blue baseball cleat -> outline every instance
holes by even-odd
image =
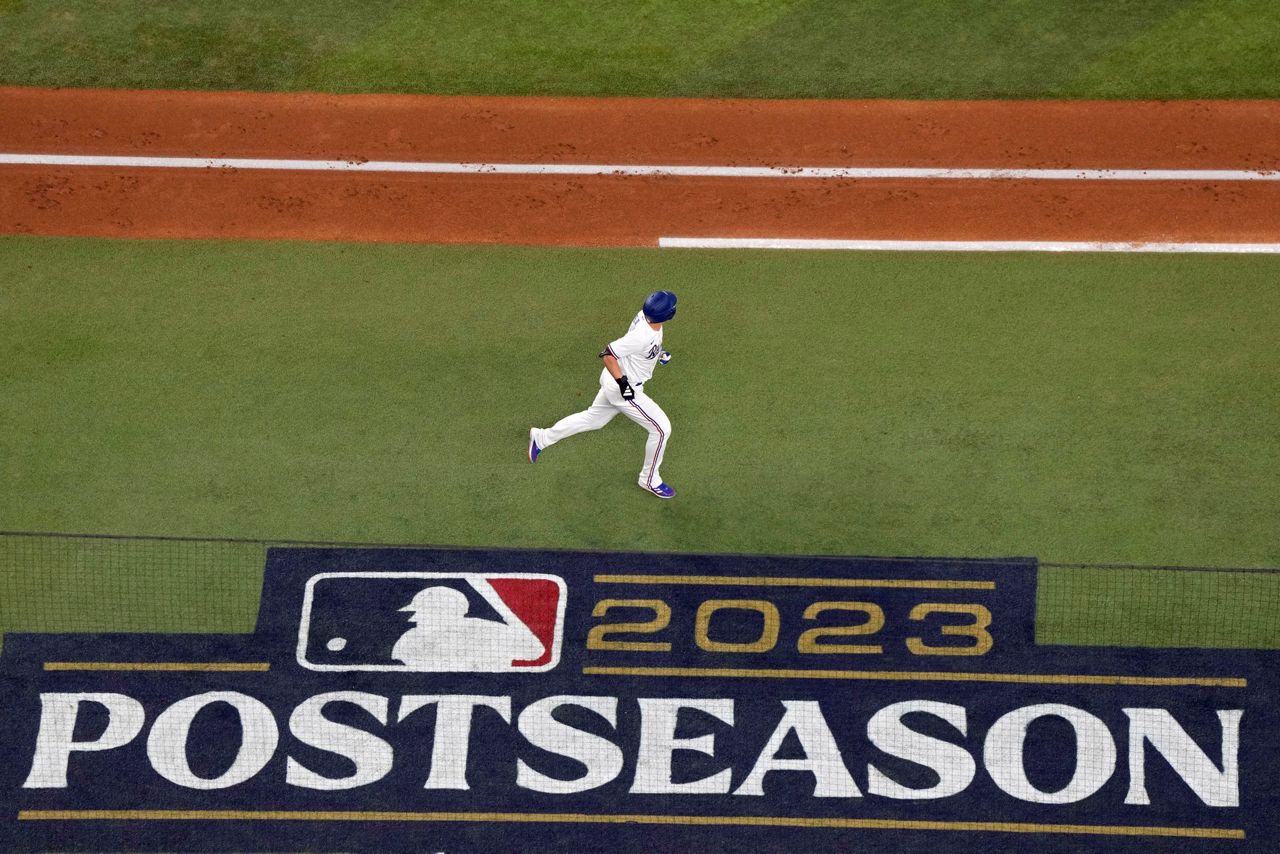
[[[542,450],[537,444],[534,438],[534,431],[531,427],[528,449],[528,458],[531,463],[536,463],[538,457]]]
[[[675,497],[676,493],[674,489],[665,483],[661,483],[657,486],[652,488],[646,487],[641,487],[660,498],[667,499]]]

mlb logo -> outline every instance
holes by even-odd
[[[538,672],[553,669],[560,659],[567,588],[559,576],[522,573],[333,572],[317,574],[309,579],[304,594],[296,661],[306,669],[322,671],[453,672]]]

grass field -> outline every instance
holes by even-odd
[[[1274,342],[1276,258],[735,254],[440,247],[92,241],[0,238],[0,529],[616,549],[860,554],[1037,555],[1046,561],[1280,566],[1280,365]],[[389,2],[378,6],[317,2],[106,3],[0,0],[0,85],[509,94],[882,98],[1280,98],[1280,6],[1263,0],[1163,0],[1003,3],[782,0],[641,3]],[[243,630],[251,627],[262,565],[259,545],[111,544],[2,538],[0,630]],[[1047,568],[1041,574],[1038,631],[1045,642],[1279,647],[1280,576]],[[668,338],[677,358],[652,387],[677,428],[664,472],[682,493],[678,502],[657,502],[632,486],[643,434],[625,423],[557,446],[534,468],[523,461],[525,430],[584,406],[595,390],[598,347],[619,333],[643,294],[662,284],[681,293],[683,309]]]
[[[1276,259],[1262,257],[1028,256],[724,253],[316,244],[133,242],[6,237],[0,245],[0,394],[7,403],[0,438],[5,483],[0,529],[80,531],[641,550],[855,554],[1036,555],[1048,561],[1280,566],[1280,457],[1275,453],[1280,377],[1271,321],[1280,311]],[[1224,644],[1279,643],[1272,621],[1280,587],[1275,576],[1178,580],[1130,575],[1123,587],[1061,573],[1044,579],[1045,630],[1055,639],[1097,642],[1103,634],[1174,644],[1201,623]],[[682,492],[677,502],[658,502],[635,487],[644,433],[624,421],[552,448],[535,467],[523,458],[527,429],[587,405],[597,385],[597,349],[624,329],[641,296],[660,283],[681,293],[681,313],[667,333],[675,358],[652,386],[676,426],[663,474]],[[7,626],[31,626],[35,598],[56,599],[62,617],[40,616],[41,627],[95,611],[121,628],[122,607],[142,607],[134,626],[163,628],[210,593],[197,568],[162,560],[94,578],[32,571],[5,606]],[[229,576],[212,617],[250,623],[260,565],[254,558],[238,581]],[[156,591],[154,611],[129,599],[137,590]],[[1168,623],[1180,600],[1199,615]]]
[[[256,620],[267,539],[654,551],[1039,557],[1036,641],[1085,647],[1060,653],[1061,666],[1083,669],[1094,645],[1280,648],[1280,569],[1280,505],[1279,256],[1029,255],[717,252],[247,242],[123,241],[0,236],[0,642],[5,632],[247,632]],[[819,98],[1280,98],[1280,5],[1268,0],[1009,0],[728,0],[387,3],[0,0],[0,85],[289,91]],[[625,420],[551,448],[534,467],[525,460],[526,430],[586,406],[596,390],[599,347],[620,334],[648,291],[673,288],[682,306],[665,339],[676,358],[648,387],[675,423],[663,472],[681,496],[663,503],[635,488],[645,434]],[[263,823],[263,847],[289,847],[288,828]],[[38,531],[152,535],[117,538],[34,535]]]
[[[267,5],[236,0],[201,3],[74,3],[63,0],[0,0],[0,31],[22,35],[0,40],[0,83],[51,86],[516,94],[881,98],[1185,98],[1280,97],[1280,6],[1268,0],[1142,0],[1132,2],[1029,0],[983,4],[952,0],[716,0],[709,2],[482,2],[423,3],[413,0],[379,3],[376,15],[365,5],[323,0],[285,0]]]
[[[141,242],[8,238],[1,242],[0,394],[8,405],[0,452],[8,468],[0,528],[604,548],[829,553],[984,555],[1032,553],[1047,560],[1280,566],[1279,364],[1273,343],[1278,261],[1263,257],[1156,258],[675,252],[305,244]],[[671,415],[676,429],[664,472],[686,500],[660,503],[634,487],[644,433],[622,422],[552,449],[535,468],[523,460],[527,429],[584,407],[596,391],[599,347],[624,331],[642,296],[659,283],[681,293],[682,311],[667,333],[676,360],[654,382],[653,393]]]

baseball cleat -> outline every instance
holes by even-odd
[[[542,450],[537,444],[534,438],[534,431],[531,427],[528,449],[528,458],[531,463],[536,463],[538,457]]]
[[[668,499],[675,497],[676,493],[674,489],[665,483],[661,483],[657,486],[652,488],[645,486],[641,486],[646,490],[659,497],[659,498]]]

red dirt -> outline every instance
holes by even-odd
[[[1280,102],[1001,102],[777,101],[296,95],[0,88],[0,152],[34,153],[613,164],[1241,169],[1280,170]],[[579,245],[654,245],[660,235],[949,239],[1280,242],[1280,182],[963,181],[380,174],[0,165],[0,232],[123,237],[224,237]]]

